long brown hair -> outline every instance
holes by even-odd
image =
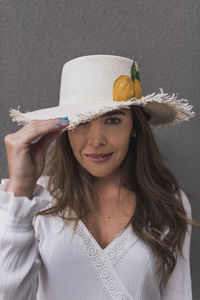
[[[121,165],[121,185],[136,193],[136,208],[134,214],[129,223],[137,236],[143,240],[152,250],[157,260],[156,264],[157,268],[156,273],[162,276],[162,281],[165,287],[176,264],[177,258],[176,253],[179,252],[182,256],[182,248],[186,233],[188,229],[187,224],[192,224],[199,227],[199,223],[189,218],[182,204],[180,187],[175,177],[170,170],[166,167],[165,159],[160,152],[149,124],[147,116],[141,108],[133,105],[131,108],[136,137],[131,138],[128,152]],[[76,160],[72,151],[68,137],[68,132],[66,131],[58,137],[48,153],[43,174],[49,176],[47,188],[54,200],[54,204],[50,207],[38,213],[37,215],[59,215],[64,221],[66,227],[69,221],[74,220],[74,231],[75,231],[78,221],[81,218],[94,208],[95,194],[92,183],[93,181],[93,176],[83,168]],[[166,235],[166,228],[168,231]]]

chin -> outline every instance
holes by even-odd
[[[101,170],[97,171],[96,169],[96,171],[93,169],[94,170],[86,169],[87,172],[91,174],[91,175],[95,177],[100,177],[98,178],[103,177],[105,177],[109,175],[110,175],[111,172],[105,172],[105,170],[99,171]]]
[[[106,177],[110,175],[110,173],[109,173],[101,172],[103,173],[99,172],[94,173],[96,172],[90,172],[88,171],[91,175],[98,178],[102,178]]]
[[[93,176],[96,177],[101,178],[116,174],[118,170],[118,168],[113,169],[112,167],[112,169],[108,168],[105,167],[101,169],[99,168],[100,169],[93,167],[95,168],[86,168],[83,166],[85,170]]]

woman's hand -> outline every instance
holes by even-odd
[[[59,135],[62,131],[63,128],[67,127],[70,123],[63,123],[59,126],[55,126],[55,123],[61,121],[58,117],[57,119],[41,120],[36,120],[32,121],[16,132],[6,135],[4,139],[7,155],[9,175],[10,180],[8,185],[6,191],[11,191],[17,196],[26,196],[30,198],[35,187],[36,182],[41,175],[43,171],[45,164],[45,155],[49,146]],[[41,136],[41,138],[37,142],[33,143],[34,140]]]

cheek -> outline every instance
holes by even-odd
[[[120,146],[121,144],[121,149],[126,152],[127,152],[128,148],[129,148],[130,140],[129,136],[126,137],[128,138],[121,139]]]
[[[115,150],[117,150],[121,152],[126,152],[128,150],[130,142],[130,134],[129,132],[125,134],[121,134],[117,133],[119,134],[113,138],[114,139],[109,142],[117,149]]]
[[[76,153],[80,147],[80,139],[77,134],[71,133],[69,134],[68,135],[69,141],[73,152]]]

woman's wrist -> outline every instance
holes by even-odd
[[[15,183],[9,182],[5,190],[7,192],[13,192],[16,197],[22,197],[24,196],[30,199],[32,199],[32,196],[35,186],[23,186]]]

